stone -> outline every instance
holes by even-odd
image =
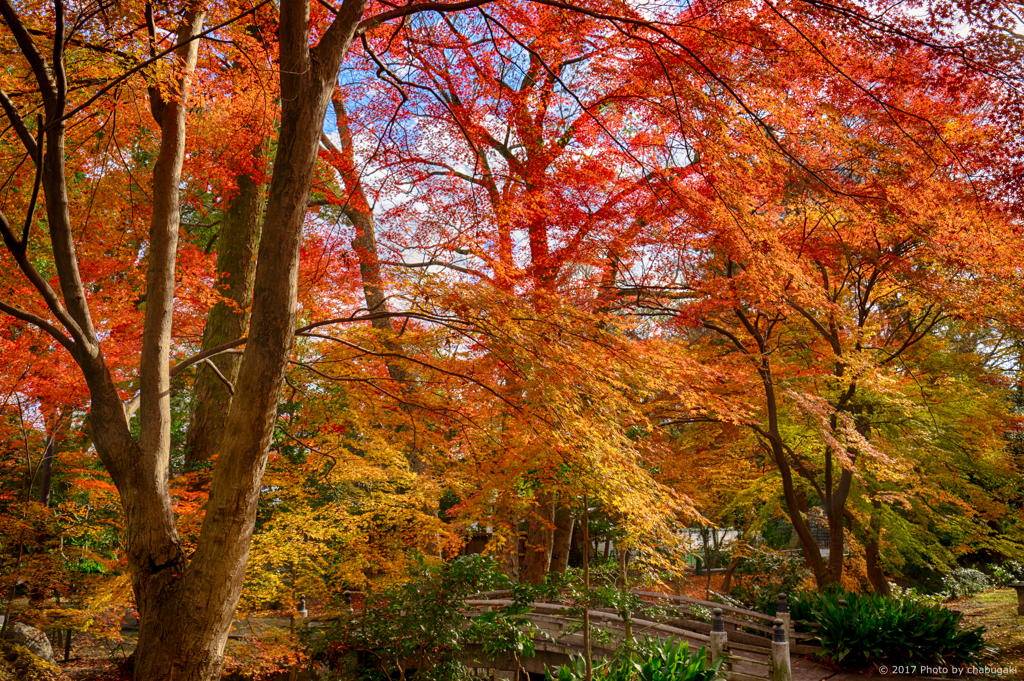
[[[139,620],[134,610],[129,608],[125,610],[124,614],[121,621],[121,626],[122,630],[135,630],[139,629]]]
[[[47,636],[39,629],[15,621],[8,629],[4,638],[13,644],[25,647],[36,656],[52,664],[56,663],[51,644]]]
[[[784,629],[785,622],[780,618],[775,618],[773,624],[773,641],[771,646],[770,667],[770,681],[793,681],[793,677],[787,635]]]
[[[1018,606],[1017,611],[1018,615],[1024,616],[1024,582],[1019,582],[1008,585],[1016,590],[1018,601]]]

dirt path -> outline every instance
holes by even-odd
[[[134,645],[128,636],[123,644],[114,644],[108,641],[95,638],[87,634],[79,634],[73,641],[70,660],[63,663],[63,650],[58,655],[58,664],[66,675],[74,681],[129,681],[131,677],[120,672],[117,666],[117,661],[122,660],[130,653]]]
[[[990,676],[994,678],[1024,680],[1024,616],[1017,615],[1017,598],[1014,589],[1000,589],[990,591],[954,602],[948,606],[964,613],[964,625],[968,627],[984,626],[986,629],[985,640],[996,649],[991,664],[1016,670],[1014,672]]]

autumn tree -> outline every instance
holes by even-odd
[[[863,146],[878,125],[907,149],[937,154],[945,171],[953,154],[927,119],[907,111],[933,102],[899,98],[928,90],[949,94],[934,73],[960,55],[930,45],[913,16],[888,25],[869,6],[842,8],[816,4],[667,6],[650,13],[623,3],[493,2],[420,3],[400,7],[363,1],[172,7],[154,4],[19,4],[0,0],[3,50],[13,63],[0,77],[0,98],[9,126],[3,134],[5,174],[13,178],[3,197],[0,226],[6,250],[2,312],[47,334],[61,361],[73,361],[88,393],[88,426],[94,448],[120,494],[129,569],[141,618],[135,674],[138,679],[211,679],[219,675],[228,629],[240,594],[287,365],[295,347],[307,212],[327,111],[352,44],[393,92],[358,99],[359,108],[404,102],[408,91],[427,83],[448,97],[449,123],[462,126],[459,163],[428,145],[451,188],[463,181],[464,209],[486,194],[487,216],[468,253],[491,270],[492,288],[461,280],[443,281],[427,304],[431,322],[450,330],[451,366],[418,358],[461,384],[453,392],[494,425],[504,411],[522,420],[505,440],[484,436],[444,453],[466,474],[474,463],[496,481],[515,463],[513,477],[551,483],[563,467],[646,530],[659,524],[646,492],[673,512],[683,505],[652,478],[644,450],[630,436],[650,425],[635,367],[659,364],[650,355],[630,356],[625,347],[638,327],[609,314],[609,300],[594,304],[595,289],[634,293],[645,305],[674,291],[692,258],[664,267],[676,246],[727,233],[750,254],[771,252],[785,188],[805,182],[832,196],[851,195],[884,147]],[[219,266],[182,234],[183,193],[200,106],[218,82],[227,92],[265,67],[239,65],[255,54],[279,75],[262,95],[279,105],[229,157],[238,160],[274,150],[269,178],[260,177],[259,163],[237,165],[233,182],[209,183],[242,233],[237,273],[226,242]],[[169,487],[173,418],[171,379],[206,359],[208,369],[235,392],[219,426],[192,425],[218,453],[200,530],[191,553],[182,546]],[[475,54],[469,24],[493,62],[480,72],[489,90],[479,110],[458,111]],[[259,212],[256,185],[267,179],[246,337],[239,339],[248,293],[245,253]],[[876,56],[901,54],[914,45],[914,59],[888,77]],[[220,337],[205,311],[218,301],[234,327]],[[518,452],[511,460],[477,455],[468,443]],[[210,330],[205,351],[187,358],[183,348],[201,336],[204,322]],[[450,206],[441,200],[419,204],[439,224]],[[236,371],[213,357],[244,347]],[[304,338],[335,320],[303,319]],[[463,506],[483,508],[492,502],[482,489]],[[538,494],[535,516],[548,525],[548,501]],[[592,158],[587,150],[615,150],[615,164]],[[372,265],[363,276],[364,300],[376,286]],[[542,573],[548,561],[547,536],[537,538]],[[559,41],[561,32],[580,37],[583,48]],[[843,136],[849,122],[862,126],[851,142]],[[222,412],[225,397],[199,399]],[[390,69],[392,44],[403,70]],[[230,273],[226,297],[218,270]],[[361,227],[364,245],[376,226]],[[960,118],[939,121],[955,131]]]
[[[254,284],[252,324],[235,389],[248,399],[234,400],[228,414],[203,529],[196,551],[189,559],[180,550],[167,486],[170,433],[169,381],[175,260],[180,217],[178,190],[186,142],[186,105],[206,12],[190,6],[176,26],[170,52],[178,57],[165,83],[151,87],[152,112],[160,127],[161,145],[153,171],[153,208],[148,241],[145,320],[139,370],[139,438],[132,437],[128,419],[137,406],[125,406],[106,363],[75,253],[75,232],[67,188],[65,138],[70,111],[65,47],[70,27],[61,2],[39,18],[22,13],[6,1],[0,8],[10,35],[31,74],[28,81],[40,95],[44,112],[34,134],[8,96],[4,94],[5,111],[37,171],[60,296],[38,272],[29,253],[34,196],[25,214],[25,230],[19,233],[5,213],[2,222],[7,251],[39,293],[54,321],[4,302],[5,312],[45,329],[68,351],[80,368],[90,389],[90,426],[96,449],[117,485],[125,513],[129,563],[141,618],[136,678],[213,678],[219,673],[226,636],[242,582],[259,489],[285,365],[293,337],[300,237],[323,119],[340,65],[359,25],[364,6],[350,7],[327,23],[311,49],[309,7],[299,2],[282,7],[279,29],[282,103],[280,132]],[[53,24],[51,57],[44,57],[31,26],[42,19]],[[134,20],[154,22],[152,8],[135,8]]]

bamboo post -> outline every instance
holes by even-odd
[[[589,504],[588,495],[583,494],[583,542],[584,550],[583,559],[584,589],[585,597],[583,619],[583,629],[585,668],[585,681],[592,681],[593,675],[593,668],[591,644],[590,601],[590,584],[589,561],[590,544],[589,531]]]
[[[632,620],[632,614],[627,607],[629,590],[628,582],[627,561],[627,552],[623,545],[624,541],[617,541],[616,546],[618,554],[620,578],[622,581],[621,592],[623,599],[624,608],[620,614],[623,619],[625,631],[625,641],[626,645],[632,647],[633,643]]]

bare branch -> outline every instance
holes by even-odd
[[[421,262],[411,263],[392,261],[382,261],[381,264],[384,265],[409,268],[425,268],[433,266],[441,267],[478,277],[487,278],[484,274],[478,271],[441,261],[432,260]]]
[[[84,339],[82,329],[70,315],[61,303],[56,293],[49,284],[38,272],[27,258],[24,247],[17,240],[5,215],[0,211],[0,235],[3,239],[7,248],[14,257],[20,268],[30,282],[42,296],[48,307],[57,319],[73,337],[76,342],[80,342]],[[53,336],[63,344],[62,339],[68,340],[63,332]]]
[[[322,334],[306,332],[295,334],[298,336],[311,337],[335,342],[367,355],[378,357],[399,359],[420,365],[443,374],[464,380],[477,385],[517,411],[522,411],[521,407],[481,381],[463,373],[448,370],[432,363],[399,353],[391,352],[376,352],[345,340]]]
[[[205,350],[191,357],[180,361],[169,369],[169,378],[173,378],[192,365],[210,358],[224,353],[233,352],[239,353],[243,351],[235,349],[247,342],[247,337],[243,337]]]
[[[430,2],[411,4],[373,16],[361,22],[356,30],[356,35],[361,35],[381,24],[392,19],[404,17],[420,12],[433,11],[441,13],[458,11],[478,7],[489,3],[494,0],[466,0],[462,2],[450,3]]]
[[[200,361],[209,366],[219,379],[224,383],[232,397],[235,395],[235,390],[232,382],[228,379],[211,359],[207,357]]]
[[[39,117],[37,127],[39,137],[36,146],[38,153],[35,159],[36,167],[36,171],[29,206],[26,212],[26,216],[22,234],[21,244],[23,251],[27,252],[30,229],[38,199],[41,184],[43,168],[43,148],[44,132],[41,115]]]
[[[11,316],[34,325],[41,329],[50,335],[69,351],[74,355],[76,349],[73,341],[66,336],[55,326],[43,318],[2,301],[0,301],[0,310]]]
[[[38,158],[39,154],[37,145],[27,127],[16,106],[7,94],[0,88],[0,104],[3,108],[5,113],[26,149],[32,159]]]

